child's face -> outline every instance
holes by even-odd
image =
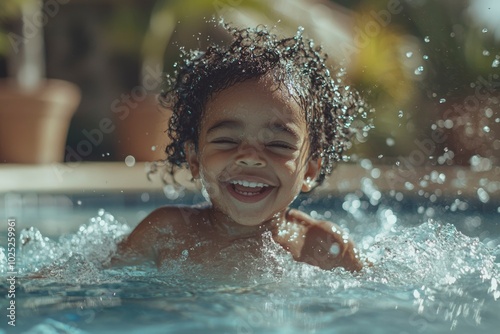
[[[319,169],[319,162],[309,160],[309,142],[304,112],[290,96],[287,92],[276,88],[269,79],[261,78],[248,80],[234,85],[218,93],[207,102],[200,128],[198,148],[196,153],[192,147],[188,150],[188,159],[194,178],[200,178],[210,197],[213,206],[239,224],[252,226],[261,224],[286,209],[300,191],[309,191]]]

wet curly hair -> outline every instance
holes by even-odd
[[[326,62],[327,56],[319,46],[315,46],[313,41],[302,36],[302,27],[294,37],[279,38],[264,26],[252,28],[239,29],[225,25],[225,29],[231,34],[233,39],[229,46],[225,47],[210,45],[205,52],[197,51],[184,52],[181,63],[177,65],[173,76],[167,75],[160,97],[160,103],[173,111],[169,123],[168,134],[172,142],[166,147],[168,171],[172,176],[177,168],[187,166],[186,155],[184,149],[185,143],[191,141],[197,145],[201,120],[206,102],[214,94],[237,83],[271,73],[275,82],[293,88],[291,94],[298,104],[305,112],[308,127],[310,144],[310,157],[314,159],[322,158],[320,173],[317,179],[317,184],[321,184],[327,175],[331,173],[337,161],[346,159],[343,152],[350,147],[350,139],[353,133],[351,124],[356,115],[363,113],[364,103],[359,97],[358,93],[343,83],[341,70],[332,78]]]

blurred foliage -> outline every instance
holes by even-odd
[[[468,1],[461,0],[457,1],[443,0],[439,1],[422,1],[420,7],[408,10],[408,25],[413,29],[415,34],[423,41],[427,35],[429,42],[421,44],[423,51],[429,58],[429,73],[426,77],[425,85],[431,89],[439,96],[449,95],[469,87],[470,83],[475,81],[478,75],[485,75],[493,70],[491,65],[496,53],[500,52],[500,44],[494,42],[490,35],[483,33],[483,28],[474,23],[467,15]],[[483,50],[489,50],[487,55],[483,54]]]
[[[394,14],[387,19],[391,22],[386,25],[378,21],[374,13],[386,9],[387,1],[361,1],[354,10],[354,38],[357,51],[352,60],[349,72],[351,78],[364,97],[368,100],[369,105],[374,108],[373,121],[374,128],[364,142],[355,146],[354,153],[371,158],[405,155],[416,137],[415,128],[421,127],[421,121],[424,117],[415,119],[409,111],[418,93],[416,86],[420,78],[413,73],[414,69],[408,68],[408,59],[405,55],[406,47],[413,47],[408,41],[404,26],[394,22]]]
[[[111,47],[118,52],[134,54],[140,52],[140,47],[146,32],[150,13],[146,11],[138,11],[136,7],[123,5],[113,9],[113,14],[111,18],[107,23],[103,32],[108,36],[107,40],[112,44]]]
[[[382,29],[382,33],[373,38],[374,40],[387,39],[386,35],[399,35],[400,41],[413,35],[419,42],[420,55],[426,55],[425,68],[422,82],[424,86],[441,96],[448,94],[452,91],[467,87],[480,75],[485,75],[492,72],[492,63],[500,51],[500,42],[494,40],[491,34],[483,32],[484,27],[472,21],[467,12],[468,7],[471,1],[463,0],[420,0],[418,1],[399,1],[403,12],[392,16],[390,24]],[[367,17],[371,11],[376,11],[386,10],[390,1],[383,0],[358,1],[358,5],[351,8],[360,15]],[[374,56],[373,50],[367,48],[362,50],[360,57],[365,63],[367,67],[376,65],[380,66],[380,60],[386,57],[378,52],[377,57],[373,57],[371,65],[364,52]],[[393,38],[397,46],[402,44]],[[397,57],[392,60],[397,63]]]
[[[21,9],[22,5],[32,2],[34,0],[2,0],[0,3],[0,55],[5,55],[9,53],[10,47],[10,42],[8,36],[9,30],[5,27],[7,25],[17,18],[21,17]]]
[[[412,1],[368,0],[348,1],[338,0],[333,2],[343,5],[353,10],[355,17],[355,25],[366,40],[353,58],[350,71],[356,86],[361,89],[371,105],[376,109],[374,123],[375,128],[363,144],[358,146],[359,155],[380,155],[396,156],[409,154],[415,147],[414,143],[419,136],[429,138],[431,127],[441,116],[446,107],[441,101],[458,101],[462,103],[466,96],[473,95],[471,86],[479,76],[487,77],[493,73],[499,73],[497,68],[492,68],[492,64],[500,55],[500,44],[485,27],[471,19],[468,8],[472,2],[465,0],[416,0]],[[389,16],[387,24],[382,24],[380,19],[376,18],[377,13],[388,13],[391,5],[398,4],[400,11]],[[374,32],[373,27],[377,22],[379,31]]]
[[[33,2],[33,0],[2,0],[2,2],[0,2],[0,20],[4,20],[19,16],[21,13],[21,6],[26,3]]]
[[[166,62],[172,64],[175,60],[169,59],[167,52],[168,47],[171,42],[175,31],[178,30],[183,37],[177,38],[182,40],[184,46],[202,47],[200,39],[201,32],[207,29],[207,22],[220,19],[226,13],[235,10],[251,10],[263,13],[269,13],[271,4],[261,0],[192,0],[188,1],[178,0],[157,0],[153,8],[142,46],[143,66],[149,66],[155,69],[157,64],[163,64]],[[176,55],[180,51],[176,49]]]
[[[141,58],[143,73],[147,67],[151,69],[164,68],[170,68],[173,63],[178,60],[180,43],[185,47],[202,47],[200,40],[201,33],[206,34],[207,26],[211,20],[212,26],[223,15],[234,10],[251,10],[263,13],[269,12],[270,6],[267,2],[260,0],[157,0],[152,2],[152,10],[137,11],[134,7],[121,4],[117,5],[112,18],[106,28],[107,39],[112,43],[112,48],[124,53],[137,55]],[[168,53],[171,45],[176,45],[175,56]],[[174,35],[178,35],[175,42],[173,40]]]

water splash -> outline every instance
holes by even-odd
[[[227,247],[215,257],[201,263],[190,262],[191,250],[186,250],[178,260],[168,262],[158,270],[148,267],[128,267],[120,269],[102,269],[101,266],[115,250],[116,241],[131,231],[127,226],[116,221],[112,215],[102,210],[74,233],[52,240],[43,236],[36,228],[22,232],[19,269],[25,278],[41,276],[45,278],[22,281],[22,288],[41,294],[63,284],[86,284],[91,286],[81,292],[85,299],[94,294],[102,299],[102,283],[112,284],[106,291],[110,296],[108,308],[121,302],[114,292],[123,289],[119,298],[130,296],[145,298],[156,297],[176,298],[178,305],[170,306],[182,309],[184,300],[209,294],[225,296],[220,302],[231,315],[241,302],[241,298],[251,298],[247,301],[255,306],[270,307],[274,310],[293,309],[295,313],[286,313],[290,318],[299,310],[303,317],[280,319],[296,323],[314,317],[316,327],[361,312],[374,312],[398,308],[421,317],[433,317],[453,328],[464,322],[480,324],[486,307],[500,298],[500,264],[498,260],[500,246],[489,247],[478,239],[465,236],[452,225],[430,219],[417,226],[405,227],[404,218],[393,208],[381,205],[374,216],[370,216],[360,195],[350,194],[345,197],[343,208],[363,225],[351,228],[363,258],[370,263],[359,273],[351,273],[339,268],[329,271],[295,261],[290,254],[275,242],[270,233],[265,234],[260,242],[250,240]],[[320,210],[309,213],[319,218],[324,216],[340,222],[334,210],[327,210],[323,215]],[[376,190],[372,184],[366,183],[363,194],[372,200]],[[314,310],[325,308],[329,320],[322,320]],[[429,175],[430,179],[439,179],[439,175]],[[63,307],[72,308],[71,300]],[[370,162],[366,161],[364,165],[370,169]],[[456,203],[457,210],[464,203]],[[383,303],[380,299],[381,294],[385,296]]]
[[[111,254],[115,253],[117,241],[130,232],[130,228],[125,224],[119,222],[109,213],[101,209],[96,216],[89,219],[88,223],[80,226],[76,233],[62,236],[56,241],[44,236],[39,230],[33,227],[21,231],[19,239],[20,243],[18,254],[18,274],[35,277],[49,277],[71,282],[94,282],[99,279],[100,268],[109,261]]]

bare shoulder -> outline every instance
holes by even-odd
[[[142,220],[126,239],[119,243],[117,254],[112,260],[112,264],[128,264],[141,262],[147,260],[156,260],[157,256],[155,246],[159,244],[165,239],[177,235],[181,236],[188,233],[192,222],[198,220],[202,213],[199,208],[190,206],[167,206],[156,209]]]
[[[279,231],[275,240],[281,244],[284,248],[291,252],[296,260],[318,266],[324,269],[331,269],[339,266],[351,271],[356,271],[361,270],[362,266],[353,242],[346,237],[339,226],[329,221],[316,219],[305,213],[294,209],[290,209],[287,215],[287,222],[280,226]]]

